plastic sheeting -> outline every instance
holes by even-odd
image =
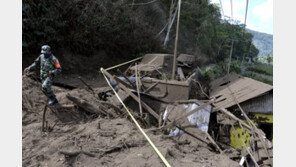
[[[190,123],[190,124],[195,125],[200,129],[205,132],[207,132],[209,123],[210,115],[212,107],[209,105],[204,108],[187,117],[187,118]],[[203,104],[201,103],[194,103],[190,104],[183,104],[181,105],[182,110],[186,109],[185,112],[188,113]],[[167,106],[165,112],[163,116],[163,119],[167,119],[165,118],[167,117],[169,112],[171,112],[177,108],[175,107],[170,108],[172,107]],[[170,135],[174,135],[175,136],[185,133],[177,128],[175,130],[171,130]],[[178,112],[180,112],[179,110]]]

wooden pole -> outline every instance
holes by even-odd
[[[45,106],[44,107],[43,113],[42,126],[42,131],[45,132],[45,127],[46,117],[46,113],[48,101],[47,99]]]
[[[137,92],[139,100],[140,101],[141,101],[140,94],[139,84],[139,80],[137,79],[139,79],[138,74],[138,64],[136,64],[135,68],[136,66],[135,72],[136,80],[136,84]],[[139,107],[141,118],[143,116],[142,107],[141,103],[139,102]]]
[[[176,65],[177,52],[178,42],[178,36],[179,26],[180,14],[181,4],[181,0],[179,0],[178,9],[177,25],[176,30],[175,46],[174,51],[174,55],[173,66],[172,73],[172,77],[173,81],[175,79]]]
[[[158,120],[159,118],[159,116],[152,108],[142,101],[128,89],[125,85],[120,82],[118,82],[118,86],[120,87],[129,95],[136,101],[139,103],[141,103],[142,107],[146,110],[153,116]],[[113,80],[115,80],[116,77],[113,77],[110,73],[109,74],[106,70],[102,69],[102,72],[109,78]]]
[[[227,74],[229,74],[230,70],[231,61],[232,57],[233,47],[234,40],[232,39],[231,49],[230,52],[228,65]]]
[[[246,5],[245,15],[245,19],[244,22],[246,28],[247,13],[248,11],[248,4],[249,0],[247,0]]]

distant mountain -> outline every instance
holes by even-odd
[[[248,29],[247,30],[248,32],[252,34],[253,34],[254,38],[253,39],[253,43],[259,50],[259,56],[267,56],[269,54],[273,55],[273,35],[256,31]]]

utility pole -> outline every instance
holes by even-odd
[[[233,49],[234,40],[232,39],[231,49],[230,52],[228,65],[227,74],[229,74],[230,70],[231,61],[232,57],[232,53]]]
[[[174,51],[173,67],[172,73],[172,77],[173,81],[175,79],[176,65],[177,52],[178,42],[178,38],[179,24],[180,14],[181,4],[181,0],[179,0],[178,9],[177,25],[176,30],[175,46]]]
[[[232,0],[230,0],[231,10],[231,22],[233,25],[233,5]]]
[[[246,28],[247,13],[248,9],[248,4],[249,0],[247,0],[246,5],[245,18],[244,23]]]
[[[222,13],[222,18],[225,19],[224,16],[224,12],[221,0],[219,0],[220,2],[221,9]]]

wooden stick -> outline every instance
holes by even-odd
[[[155,83],[143,92],[143,93],[147,93],[157,85],[161,82],[159,81],[158,81]]]
[[[230,112],[228,111],[224,108],[219,108],[219,110],[223,112],[223,113],[227,115],[231,118],[239,122],[246,128],[251,131],[252,129],[252,128],[240,119],[238,118]]]
[[[180,117],[174,120],[165,127],[169,127],[173,125],[173,124],[177,124],[178,122],[184,118],[189,116],[202,109],[214,102],[214,99],[213,99],[208,102],[201,105],[188,113],[187,113]],[[183,110],[184,112],[187,108]]]
[[[196,133],[195,134],[196,131],[201,132],[202,132],[200,129],[196,128],[195,127],[193,132],[192,130],[194,129],[191,129],[187,130],[189,129],[186,130],[183,128],[179,126],[175,126],[178,128],[183,131],[187,134],[203,142],[207,144],[209,144],[209,141],[205,139],[200,137],[199,135],[195,135]]]
[[[44,107],[43,113],[42,126],[42,130],[44,133],[45,129],[45,125],[46,117],[46,113],[48,101],[47,99],[45,106]]]
[[[159,117],[159,116],[156,112],[145,103],[142,101],[135,95],[124,85],[120,83],[118,83],[118,87],[119,86],[129,95],[136,101],[139,103],[141,103],[144,109],[146,109],[150,114],[156,118],[157,121]],[[113,76],[105,70],[103,68],[102,71],[108,78],[115,80]]]
[[[181,81],[185,80],[185,77],[181,67],[178,67],[177,70],[178,75],[179,73],[180,79],[181,80],[183,80]]]
[[[89,103],[83,99],[78,98],[69,94],[67,94],[66,97],[71,101],[76,104],[80,107],[91,113],[95,114],[99,114],[108,115],[107,112],[102,110],[98,107],[93,105],[94,104]],[[111,115],[115,117],[117,116],[113,115]]]
[[[197,103],[204,103],[210,101],[208,100],[200,100],[194,99],[190,99],[188,100],[179,100],[175,101],[175,103],[180,104]]]
[[[114,79],[117,83],[118,86],[119,83],[130,89],[134,89],[134,87],[130,85],[118,78],[118,77],[115,76],[113,77]]]
[[[173,63],[172,76],[173,81],[175,78],[176,66],[177,56],[178,40],[179,24],[180,16],[181,4],[181,0],[179,0],[178,9],[177,25],[176,30],[176,36],[175,40],[174,55]]]
[[[95,93],[92,87],[89,85],[79,76],[78,79],[91,91],[94,95]]]
[[[91,157],[95,157],[95,154],[88,152],[84,151],[80,150],[82,151],[75,151],[73,152],[61,151],[58,153],[63,154],[67,156],[76,156],[82,153],[83,154],[87,155]]]
[[[204,132],[207,136],[210,141],[221,154],[225,153],[221,150],[221,149],[213,139],[207,132]]]
[[[136,63],[135,77],[136,75],[136,85],[138,97],[141,102],[140,93],[138,80],[139,79],[138,76],[138,67]],[[142,106],[140,102],[139,103],[140,114],[142,118],[143,113],[142,110]]]
[[[135,87],[135,86],[129,79],[129,78],[118,69],[117,70],[119,74],[120,72],[120,76],[121,74],[134,89]]]

